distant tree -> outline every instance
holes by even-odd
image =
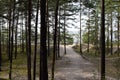
[[[59,23],[58,21],[59,24],[58,31],[57,35],[58,33],[58,42],[57,47],[58,51],[57,54],[58,52],[58,57],[60,57],[60,30],[61,32],[60,27],[60,19],[61,21],[60,16],[60,11],[61,11],[59,7]]]
[[[64,54],[66,54],[66,5],[64,3],[64,26],[63,30],[64,36]]]
[[[111,56],[113,53],[113,19],[112,18],[113,16],[111,11],[111,18],[110,22],[111,30]]]
[[[91,15],[90,11],[90,7],[89,5],[88,16],[89,20],[88,21],[88,41],[87,45],[88,43],[87,47],[87,51],[89,54],[89,50],[90,38],[90,20],[91,22],[90,17],[90,13]]]
[[[24,16],[22,16],[21,27],[21,44],[22,42],[21,47],[21,52],[24,53],[24,28],[23,30],[24,24]],[[24,15],[24,14],[23,13],[23,15]]]
[[[109,21],[107,21],[107,53],[109,53],[109,28],[110,26]]]
[[[17,39],[18,32],[18,28],[19,16],[19,12],[17,12],[17,20],[16,18],[17,22],[16,20],[15,31],[15,60],[17,57],[17,50],[18,46],[17,48],[18,42],[17,44],[18,37]]]
[[[118,20],[117,24],[118,28],[117,26],[118,30],[117,33],[118,37],[118,41],[117,45],[118,53],[117,52],[118,56],[120,51],[119,50],[119,38],[120,34],[119,36],[120,31],[119,26],[120,28],[120,23],[119,25],[120,20],[118,19],[120,19],[119,14],[118,12],[118,18],[117,16]]]
[[[49,1],[47,0],[46,5],[46,18],[47,22],[46,20],[47,28],[47,37],[48,45],[47,49],[48,53],[47,53],[49,57],[50,55],[50,31],[49,18],[49,3],[48,5]]]
[[[82,18],[81,20],[82,8],[82,4],[81,0],[80,1],[80,54],[82,54],[82,31],[81,24]]]

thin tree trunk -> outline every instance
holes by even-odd
[[[8,59],[9,60],[10,60],[10,56],[9,51],[10,53],[10,48],[8,47],[10,47],[9,43],[10,45],[10,41],[8,40],[10,40],[9,35],[10,37],[9,31],[10,33],[10,28],[9,23],[10,23],[8,19],[7,24],[7,39],[8,37],[7,42],[7,47],[6,51]]]
[[[33,69],[33,80],[36,80],[36,60],[37,48],[37,34],[38,22],[38,17],[39,11],[39,7],[40,3],[39,5],[40,1],[38,0],[37,3],[37,7],[36,16],[35,29],[35,44],[34,42],[35,46],[34,51],[34,56]]]
[[[28,38],[28,47],[27,58],[27,62],[28,76],[28,80],[32,80],[31,75],[31,21],[32,7],[32,0],[28,0],[28,36],[27,34]]]
[[[48,40],[47,49],[47,53],[49,57],[50,55],[50,31],[49,22],[49,18],[48,5],[48,0],[46,0],[46,18],[47,22],[46,20],[47,28],[47,42]]]
[[[19,15],[19,11],[17,14],[17,19],[15,31],[15,60],[17,57],[17,47],[18,49],[17,44],[17,35],[18,27]]]
[[[89,10],[89,14],[88,15],[89,19],[88,32],[88,40],[87,51],[89,54],[89,49],[90,37],[90,7]]]
[[[113,28],[112,23],[113,25],[112,20],[113,22],[112,17],[112,11],[111,13],[111,56],[113,53]]]
[[[108,22],[108,26],[107,33],[108,33],[107,38],[107,53],[109,53],[109,24]]]
[[[28,44],[28,40],[27,36],[28,30],[28,23],[27,19],[28,19],[27,15],[28,13],[26,11],[25,16],[25,31],[26,41],[25,39],[26,47],[26,53],[28,52],[28,48],[27,50]]]
[[[118,18],[117,16],[118,20],[118,41],[117,46],[118,50],[117,53],[119,57],[119,51],[120,53],[119,48],[119,42],[120,38],[119,40],[120,34],[119,36],[120,31],[119,26],[120,28],[119,22],[119,18],[120,20],[119,12],[118,14]]]
[[[2,50],[1,47],[2,49],[1,40],[1,28],[2,30],[1,25],[1,20],[0,23],[0,72],[2,69],[1,70],[2,64]]]
[[[66,25],[65,27],[66,23],[66,16],[65,5],[64,6],[64,53],[66,56]]]
[[[24,16],[22,16],[22,20],[21,27],[21,40],[22,38],[21,43],[21,52],[24,53],[24,36],[23,29],[24,23],[23,25],[24,21],[23,23]]]
[[[58,57],[60,57],[60,8],[59,10],[59,22],[58,35]]]
[[[48,80],[48,73],[47,60],[47,49],[46,42],[47,38],[46,40],[47,36],[47,31],[46,18],[46,0],[41,0],[40,2],[41,6],[40,4],[41,8],[41,31],[40,38],[41,36],[40,43],[40,80]]]
[[[11,1],[12,0],[10,0],[10,4],[9,15],[9,45],[8,50],[9,48],[8,52],[9,58],[10,61],[10,57],[11,47],[11,17],[12,11],[11,7],[12,9],[11,5],[12,7]],[[11,73],[10,75],[9,73],[9,79],[10,77]],[[10,72],[11,72],[11,71],[10,70]]]
[[[58,10],[59,4],[59,0],[57,0],[56,3],[55,16],[55,24],[54,37],[54,43],[53,47],[54,45],[53,52],[53,56],[52,69],[52,76],[51,80],[54,80],[54,74],[55,64],[55,60],[56,54],[57,50],[56,52],[57,48],[56,50],[57,40],[56,41],[57,37],[57,31],[58,19]]]
[[[105,80],[105,6],[104,2],[106,1],[102,0],[101,1],[101,39],[100,37],[101,41],[100,39],[101,43],[100,42],[101,45],[101,80]]]
[[[2,39],[1,40],[2,44],[1,42],[2,46],[3,47],[1,47],[3,52],[4,50],[5,52],[5,43],[4,34],[1,33],[1,37]],[[1,26],[1,30],[2,30],[4,26],[4,22],[2,18]]]
[[[82,10],[81,5],[81,0],[80,1],[80,54],[82,54],[82,44],[81,43],[82,39],[81,35],[82,37],[81,32],[82,34],[81,25],[81,12],[82,12],[81,8]]]
[[[13,1],[10,0],[10,17],[12,13],[12,20],[10,19],[10,22],[9,24],[11,28],[11,31],[9,35],[10,35],[11,40],[10,41],[11,42],[9,47],[11,47],[11,49],[10,49],[10,71],[9,71],[9,79],[12,80],[12,57],[13,57],[13,30],[14,30],[14,19],[16,18],[14,16],[15,15],[15,0]],[[13,3],[13,10],[12,10],[12,3]],[[12,25],[11,25],[11,21],[12,21]],[[13,12],[13,13],[12,12]],[[11,18],[11,17],[10,18]]]
[[[96,25],[95,30],[96,30],[95,33],[95,37],[96,35],[95,40],[95,54],[96,56],[99,50],[98,47],[98,33],[99,29],[98,24],[98,14],[97,12],[95,19],[95,27]]]

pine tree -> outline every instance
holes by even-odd
[[[32,0],[28,0],[28,33],[27,37],[28,35],[28,40],[27,53],[27,62],[28,76],[28,80],[32,80],[31,75],[31,21],[32,7]]]
[[[106,1],[102,0],[101,1],[101,32],[100,30],[101,34],[101,39],[100,37],[101,41],[100,39],[101,43],[101,80],[105,80],[105,7],[104,2]]]
[[[40,43],[40,80],[48,80],[48,73],[47,60],[47,48],[46,44],[47,32],[46,18],[46,0],[41,0],[40,2],[41,6],[40,4],[41,10],[41,29],[40,38],[41,36]]]
[[[0,72],[2,69],[1,70],[2,64],[2,50],[1,47],[2,49],[1,40],[1,28],[2,30],[1,25],[1,20],[0,23]]]
[[[54,45],[53,49],[54,48],[53,52],[53,56],[52,69],[52,76],[51,80],[54,80],[54,76],[55,64],[55,59],[57,52],[57,46],[56,48],[57,44],[57,30],[58,26],[57,28],[58,24],[58,10],[59,4],[59,0],[56,1],[55,16],[55,23],[54,36],[54,42],[53,47]]]
[[[35,46],[34,51],[34,56],[33,69],[33,80],[36,80],[36,60],[37,48],[37,35],[38,29],[37,31],[38,25],[38,17],[39,11],[39,7],[40,3],[39,5],[40,1],[38,0],[37,5],[36,16],[35,29],[35,44],[34,42]]]

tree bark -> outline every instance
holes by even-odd
[[[119,51],[120,53],[119,48],[119,42],[120,38],[119,40],[120,34],[119,36],[120,31],[119,26],[120,28],[119,22],[119,18],[120,20],[119,12],[118,14],[118,18],[117,16],[118,20],[118,41],[117,46],[118,50],[117,53],[119,57]]]
[[[14,1],[10,0],[10,18],[12,17],[12,19],[10,19],[9,25],[10,25],[11,29],[10,28],[11,31],[9,33],[10,37],[9,35],[10,41],[11,42],[9,47],[11,47],[10,52],[10,68],[9,75],[9,79],[12,80],[12,63],[13,59],[12,61],[13,53],[13,46],[14,48],[13,43],[13,39],[14,41],[13,36],[14,26],[15,12],[15,0]],[[12,7],[13,5],[13,9],[12,11]],[[12,25],[11,26],[11,24],[12,24]],[[11,16],[11,15],[12,15],[12,16]]]
[[[111,56],[113,53],[113,28],[112,23],[113,25],[112,18],[112,11],[111,13]]]
[[[19,11],[17,14],[17,19],[15,31],[15,60],[17,57],[17,47],[18,49],[17,44],[17,35],[18,27],[19,15]]]
[[[32,80],[31,75],[31,21],[32,7],[32,0],[28,0],[28,36],[27,34],[28,38],[28,45],[27,48],[28,48],[27,52],[28,50],[27,55],[27,62],[28,76],[28,80]]]
[[[59,10],[59,22],[58,35],[58,48],[57,46],[58,50],[58,57],[60,57],[60,7]]]
[[[89,49],[90,37],[90,6],[89,8],[89,14],[88,15],[89,19],[88,32],[88,42],[87,45],[88,43],[87,47],[87,51],[89,54]]]
[[[21,52],[24,53],[24,35],[23,31],[24,23],[23,25],[24,21],[23,23],[24,17],[25,16],[22,16],[21,27],[21,40],[22,38],[21,43]]]
[[[1,40],[1,28],[2,30],[1,25],[1,20],[0,23],[0,72],[2,69],[1,70],[2,64],[2,50],[1,47],[2,49]]]
[[[109,24],[108,22],[107,33],[108,33],[107,38],[107,53],[109,53]]]
[[[106,1],[102,0],[101,1],[101,32],[100,30],[101,34],[100,40],[101,38],[100,42],[101,40],[100,46],[101,44],[101,80],[105,80],[105,6],[104,2]]]
[[[39,5],[40,1],[38,0],[37,3],[37,7],[36,16],[35,29],[35,44],[34,42],[35,46],[34,51],[34,56],[33,69],[33,80],[36,80],[36,60],[37,48],[37,33],[38,29],[37,31],[38,25],[38,17],[39,11],[39,7],[40,3]]]
[[[66,56],[66,16],[65,5],[64,6],[64,53]]]
[[[40,80],[48,80],[48,73],[47,60],[47,49],[46,42],[47,38],[46,40],[47,36],[47,31],[46,18],[46,0],[41,0],[40,2],[41,6],[40,4],[41,8],[41,31],[40,38],[41,36],[40,43]]]
[[[81,40],[82,42],[82,39],[81,35],[82,37],[81,32],[82,34],[81,25],[81,11],[82,13],[81,8],[82,10],[81,5],[81,0],[80,1],[80,54],[82,54],[82,45]]]
[[[50,55],[50,29],[49,22],[49,18],[48,5],[48,0],[46,2],[46,18],[47,22],[46,20],[47,28],[47,42],[48,40],[47,49],[47,53],[49,57]]]
[[[56,3],[55,16],[55,24],[54,37],[54,43],[53,47],[54,45],[53,52],[53,56],[52,69],[52,76],[51,80],[54,80],[54,75],[55,63],[55,59],[57,51],[56,52],[57,48],[56,46],[57,44],[57,31],[58,19],[58,10],[59,4],[59,0],[57,0]]]

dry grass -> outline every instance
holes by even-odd
[[[24,76],[25,77],[27,77],[27,54],[25,52],[23,53],[22,54],[19,48],[18,51],[17,59],[14,59],[14,53],[13,56],[12,73],[12,78]],[[2,71],[0,73],[0,80],[8,80],[9,76],[9,61],[7,57],[6,53],[3,53],[2,55],[3,59],[2,64]],[[37,67],[36,65],[37,68],[36,73],[38,77],[39,75],[39,61],[40,63],[39,54],[39,49],[37,55],[36,63]],[[34,50],[32,46],[32,56],[31,54],[32,61],[31,59],[32,63],[31,61],[32,66],[32,70],[31,70],[33,74],[33,58],[34,54],[33,50]],[[49,57],[48,59],[48,63],[50,66],[51,62],[51,58],[53,57]]]
[[[120,79],[120,59],[117,54],[112,54],[114,55],[106,55],[106,75],[107,75],[111,77],[115,77],[114,78]],[[93,63],[94,63],[94,64],[98,69],[99,72],[100,70],[100,54],[98,50],[98,53],[95,53],[95,49],[94,48],[90,48],[89,54],[86,50],[85,52],[84,50],[83,55],[85,58]],[[73,49],[77,52],[79,53],[79,48],[80,50],[79,46],[74,46]]]

